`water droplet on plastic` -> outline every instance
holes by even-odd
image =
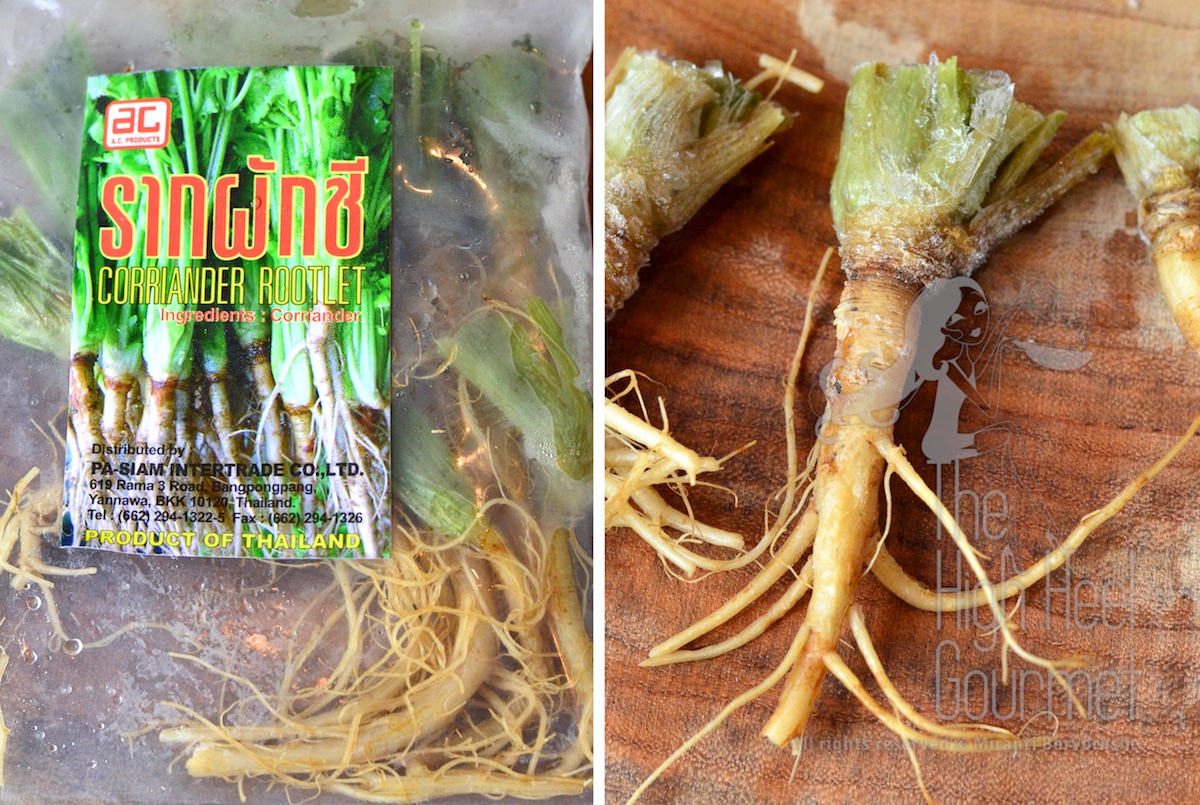
[[[119,694],[112,696],[112,700],[114,704],[119,705],[122,703],[123,699]]]
[[[83,649],[83,643],[78,639],[72,638],[65,641],[63,645],[63,651],[69,656],[77,656]]]
[[[26,605],[32,612],[40,609],[42,602],[41,598],[35,595],[26,596]]]
[[[89,769],[95,769],[98,765],[98,760],[93,759],[88,762],[87,767]]]
[[[57,744],[49,744],[48,749],[50,753],[56,753],[59,748]]]
[[[22,657],[25,662],[29,664],[32,664],[37,661],[38,657],[36,653],[31,649],[25,646],[22,651]]]

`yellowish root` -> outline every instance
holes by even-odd
[[[54,584],[44,577],[48,575],[68,576],[85,575],[97,572],[95,568],[69,569],[47,564],[41,559],[41,541],[45,535],[56,527],[61,500],[57,489],[50,487],[27,494],[39,472],[35,467],[21,478],[10,493],[8,502],[0,518],[0,570],[9,572],[11,588],[19,590],[37,584],[44,596],[55,639],[64,644],[70,639],[62,624],[53,594]],[[9,731],[0,712],[0,788],[4,785],[3,765]],[[0,681],[9,662],[8,654],[0,648]],[[15,549],[18,553],[14,563],[12,554]]]
[[[657,768],[647,778],[633,793],[625,805],[633,805],[653,782],[659,778],[664,772],[697,743],[719,726],[731,715],[764,694],[784,677],[798,658],[808,635],[808,626],[804,624],[798,632],[782,662],[760,683],[732,701],[715,717],[694,734]]]
[[[981,563],[982,555],[971,546],[957,522],[908,461],[903,450],[888,438],[872,442],[886,463],[887,479],[897,474],[941,521],[978,580],[978,589],[956,593],[935,593],[901,570],[879,537],[877,548],[867,567],[894,593],[917,608],[932,611],[949,611],[988,605],[1003,640],[1002,675],[1007,676],[1007,652],[1011,650],[1028,663],[1045,668],[1063,688],[1075,708],[1083,715],[1082,705],[1059,669],[1078,667],[1084,658],[1050,661],[1025,650],[1016,639],[1000,602],[1024,591],[1063,564],[1095,530],[1122,511],[1125,505],[1178,455],[1200,429],[1199,415],[1184,435],[1159,461],[1133,479],[1106,505],[1084,516],[1063,543],[1026,571],[995,585],[989,580]],[[999,727],[975,724],[939,724],[921,715],[900,693],[886,673],[867,630],[861,609],[855,604],[849,609],[850,626],[858,648],[890,708],[877,701],[834,649],[823,653],[819,661],[886,727],[901,738],[913,764],[922,796],[931,803],[913,747],[918,745],[952,752],[1007,751],[1045,746],[1056,733],[1029,738]],[[685,660],[710,658],[747,642],[798,602],[812,582],[811,557],[801,568],[788,592],[764,615],[733,638],[703,649],[684,650],[685,646],[730,619],[756,600],[799,561],[812,545],[816,516],[811,507],[803,508],[809,489],[796,468],[794,442],[789,438],[789,486],[783,509],[790,517],[794,508],[805,512],[775,556],[740,593],[708,617],[654,648],[644,665],[658,665]],[[803,625],[782,663],[760,684],[733,700],[719,715],[694,734],[643,782],[628,801],[632,803],[671,765],[734,712],[765,693],[787,674],[800,656],[810,629]],[[789,396],[785,400],[790,437],[794,437],[791,418],[792,402]],[[789,377],[789,389],[794,386],[802,346]],[[888,488],[888,527],[891,515],[891,496]],[[793,493],[803,488],[798,507]]]
[[[1130,481],[1121,491],[1102,507],[1085,515],[1067,537],[1054,550],[1022,572],[995,585],[995,593],[1000,600],[1013,597],[1035,584],[1057,569],[1099,528],[1120,513],[1133,496],[1158,475],[1186,446],[1200,427],[1200,416],[1196,417],[1183,436],[1157,462]],[[885,587],[913,607],[929,612],[947,612],[973,608],[987,604],[987,594],[982,586],[974,590],[948,593],[934,591],[904,571],[882,545],[871,570]]]
[[[611,375],[605,382],[611,393],[604,406],[606,440],[605,463],[605,528],[629,527],[651,546],[666,565],[673,567],[685,577],[692,577],[698,569],[711,572],[744,566],[749,560],[735,556],[745,547],[742,535],[699,522],[691,511],[686,487],[697,485],[699,475],[718,471],[724,459],[701,455],[682,444],[669,433],[669,421],[663,403],[658,401],[662,427],[650,424],[636,374],[628,370]],[[733,559],[718,559],[689,548],[701,543],[736,552]],[[642,412],[641,417],[623,408],[617,401],[628,395],[636,397]],[[654,487],[668,488],[681,502],[682,510],[669,504]]]

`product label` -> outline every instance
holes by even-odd
[[[387,557],[391,532],[389,461],[391,171],[393,82],[391,69],[339,66],[173,70],[92,77],[89,81],[77,216],[70,416],[62,544],[128,552],[196,556],[313,557]]]

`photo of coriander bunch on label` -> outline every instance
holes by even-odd
[[[75,240],[71,358],[70,429],[63,545],[188,555],[387,557],[390,526],[386,408],[390,298],[389,261],[392,70],[342,66],[171,70],[92,77],[88,83]]]

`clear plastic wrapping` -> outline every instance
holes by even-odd
[[[46,282],[6,316],[0,385],[10,424],[0,432],[0,489],[19,489],[29,469],[41,470],[14,499],[0,543],[14,585],[3,593],[0,641],[9,661],[0,683],[0,712],[9,731],[0,799],[46,802],[178,803],[324,801],[404,801],[444,796],[461,803],[492,796],[591,798],[591,647],[581,597],[590,542],[590,241],[586,203],[589,136],[580,75],[591,45],[591,6],[520,0],[482,4],[345,0],[195,4],[160,2],[19,2],[4,6],[0,50],[0,219],[24,214],[59,257],[33,259]],[[392,560],[272,563],[60,550],[58,544],[70,350],[63,311],[70,299],[71,250],[86,76],[191,67],[351,64],[394,67],[391,402],[378,419],[392,433]],[[0,275],[5,298],[23,300],[20,281]],[[22,330],[52,334],[40,345],[15,337]]]

